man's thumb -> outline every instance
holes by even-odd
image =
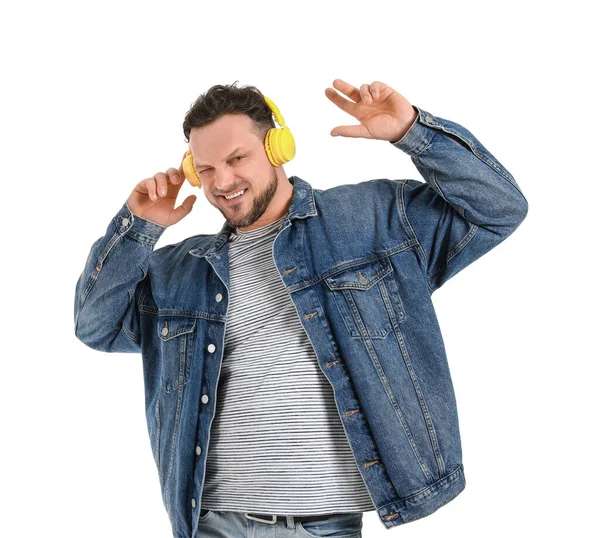
[[[174,223],[178,222],[190,213],[197,198],[196,195],[190,195],[183,201],[181,205],[174,210],[173,215],[173,221]]]
[[[186,198],[182,204],[184,206],[185,206],[188,212],[191,211],[197,199],[197,195],[192,194]]]

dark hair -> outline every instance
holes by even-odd
[[[214,85],[205,93],[200,95],[192,105],[185,117],[183,124],[184,137],[188,143],[192,127],[202,127],[216,120],[226,114],[245,114],[253,120],[253,131],[263,141],[267,131],[276,126],[272,116],[272,111],[264,99],[263,94],[256,87],[248,85],[240,88],[236,87],[237,80],[230,85]]]

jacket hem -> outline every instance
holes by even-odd
[[[381,521],[387,529],[428,516],[460,494],[464,490],[466,483],[462,464],[454,470],[454,471],[422,490],[413,495],[385,505],[377,510]]]

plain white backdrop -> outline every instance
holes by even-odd
[[[408,156],[386,142],[329,136],[334,126],[358,123],[327,100],[324,91],[338,77],[356,86],[381,80],[427,112],[465,125],[514,176],[529,202],[529,216],[511,237],[446,283],[432,295],[445,343],[458,403],[467,487],[455,500],[423,519],[386,531],[373,510],[364,514],[363,537],[455,537],[598,536],[598,331],[598,171],[597,30],[589,2],[290,2],[55,2],[25,2],[0,8],[1,73],[0,126],[4,243],[1,267],[2,325],[1,456],[1,536],[122,537],[168,538],[171,534],[145,424],[141,355],[94,352],[75,338],[73,327],[74,288],[91,247],[140,180],[179,164],[186,147],[181,125],[191,103],[214,84],[255,85],[276,103],[296,138],[297,157],[283,167],[287,175],[298,175],[320,189],[376,178],[422,178]],[[163,234],[155,248],[201,233],[217,233],[224,218],[188,183],[180,190],[178,203],[194,191],[199,197],[191,214]]]

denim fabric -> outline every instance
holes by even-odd
[[[430,295],[446,281],[507,238],[524,220],[529,206],[514,178],[466,128],[416,107],[418,117],[402,139],[390,145],[408,154],[425,181],[376,179],[319,190],[295,175],[288,178],[295,189],[287,217],[282,223],[273,244],[273,258],[317,356],[319,367],[332,385],[339,414],[359,470],[381,521],[386,529],[427,516],[457,496],[465,486],[457,408],[442,336]],[[165,227],[133,215],[125,202],[109,224],[105,234],[94,243],[76,287],[74,306],[75,334],[84,344],[99,351],[142,353],[146,419],[164,503],[176,538],[196,538],[199,534],[202,488],[223,352],[229,298],[228,223],[215,235],[200,234],[158,249],[153,249]]]
[[[327,515],[307,521],[297,520],[292,516],[279,516],[272,522],[263,522],[248,518],[244,513],[224,511],[200,510],[198,535],[204,538],[271,538],[275,537],[280,538],[362,538],[363,513],[346,513]],[[260,518],[268,521],[273,519],[267,515],[259,514]]]

